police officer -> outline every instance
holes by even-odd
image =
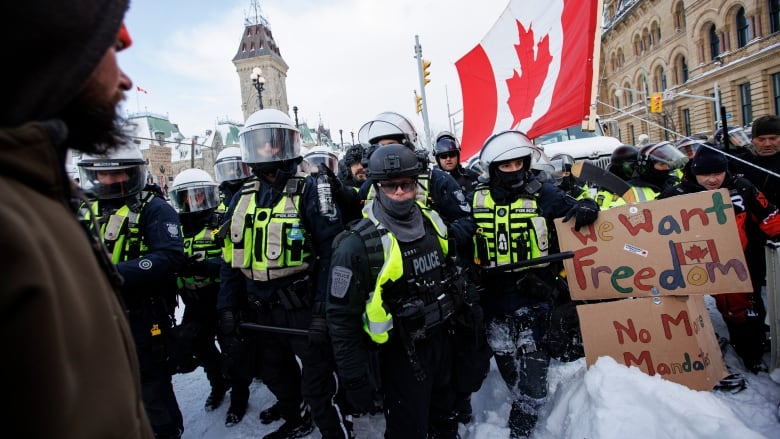
[[[457,437],[457,423],[452,414],[455,394],[451,383],[454,346],[453,320],[465,309],[463,283],[451,258],[454,250],[448,242],[447,228],[437,213],[416,200],[416,190],[422,165],[414,151],[403,145],[394,144],[378,148],[369,159],[367,171],[377,196],[368,201],[364,210],[366,217],[337,239],[331,265],[327,311],[327,318],[339,372],[349,401],[360,412],[374,411],[380,380],[384,391],[383,407],[386,419],[386,438]],[[377,348],[381,373],[370,366],[373,351]]]
[[[551,356],[549,334],[552,307],[559,294],[557,276],[561,268],[559,264],[541,265],[523,269],[503,268],[510,264],[544,256],[555,251],[551,248],[553,219],[563,217],[565,222],[574,217],[576,229],[596,221],[599,208],[592,199],[575,200],[550,183],[540,183],[530,170],[532,155],[539,153],[526,135],[518,131],[506,131],[494,135],[487,140],[480,152],[480,159],[487,171],[484,178],[490,182],[477,187],[472,198],[473,213],[476,225],[474,261],[480,276],[482,291],[481,301],[484,311],[489,343],[499,370],[514,397],[508,423],[513,437],[527,436],[533,430],[538,416],[537,411],[546,396],[548,363]]]
[[[418,188],[417,192],[418,200],[437,211],[446,222],[451,235],[459,246],[469,243],[474,230],[470,207],[466,197],[461,187],[450,175],[438,168],[428,169],[426,160],[418,178]],[[371,145],[368,152],[364,157],[364,162],[370,158],[370,154],[378,148],[384,145],[399,143],[404,145],[414,151],[416,149],[417,133],[411,122],[403,116],[397,113],[388,111],[381,113],[360,128],[358,134],[359,142]],[[373,183],[369,178],[361,187],[359,194],[360,201],[373,198]]]
[[[100,236],[124,280],[121,293],[128,311],[130,326],[135,342],[141,370],[142,395],[147,413],[157,438],[179,438],[183,431],[183,421],[172,386],[166,344],[167,333],[173,326],[173,316],[176,303],[176,272],[184,262],[183,247],[178,214],[159,194],[145,191],[146,165],[140,149],[129,143],[106,156],[84,155],[79,163],[81,185],[96,197],[96,201],[85,207],[85,221],[87,225],[98,224]]]
[[[181,324],[171,332],[177,334],[172,349],[177,355],[172,355],[182,372],[189,372],[199,365],[203,367],[212,390],[205,401],[205,411],[212,411],[221,405],[228,387],[222,373],[220,353],[215,344],[217,316],[216,301],[219,288],[219,272],[221,264],[221,246],[215,236],[222,218],[215,211],[219,202],[219,191],[217,185],[208,173],[199,169],[185,169],[174,178],[169,194],[171,203],[178,212],[181,223],[186,263],[178,272],[178,292],[185,306]]]
[[[627,181],[633,188],[635,199],[640,202],[654,200],[662,192],[678,184],[680,180],[679,173],[688,161],[686,156],[670,142],[661,142],[644,146],[638,150],[636,175]]]
[[[220,332],[227,336],[246,333],[239,325],[240,320],[261,325],[276,332],[263,332],[255,338],[263,381],[277,398],[281,415],[285,421],[276,431],[265,436],[270,439],[305,436],[313,429],[312,418],[324,438],[347,437],[347,429],[333,400],[336,391],[335,370],[324,317],[324,303],[332,240],[343,229],[339,215],[325,216],[318,211],[316,184],[313,178],[296,172],[301,161],[299,132],[287,115],[275,109],[263,109],[251,115],[239,135],[243,161],[251,167],[253,175],[234,198],[220,232],[224,237],[223,260],[218,307],[220,315]],[[305,333],[308,327],[308,336],[281,334],[291,329]],[[241,300],[248,304],[248,313],[240,316]],[[296,361],[296,355],[301,360],[302,374]]]
[[[225,212],[231,201],[234,194],[239,191],[244,182],[252,175],[247,164],[242,162],[240,149],[237,147],[225,147],[217,156],[214,166],[214,173],[216,181],[219,185],[220,197],[220,203],[217,210],[221,212]]]
[[[552,177],[559,188],[575,199],[588,198],[590,194],[587,186],[580,184],[572,173],[572,167],[575,161],[570,154],[557,154],[549,159],[554,169]]]
[[[460,145],[453,133],[446,131],[438,133],[435,139],[434,152],[434,156],[436,160],[436,164],[439,168],[448,173],[456,180],[465,194],[471,193],[476,186],[479,175],[475,172],[462,166],[460,162]]]

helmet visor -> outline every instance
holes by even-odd
[[[233,160],[228,160],[216,163],[215,166],[215,178],[218,183],[226,182],[237,182],[245,179],[251,176],[251,173],[247,164],[237,159]]]
[[[79,165],[80,183],[81,187],[86,191],[91,192],[99,199],[109,199],[120,198],[140,193],[145,186],[146,168],[145,164],[137,164],[122,166],[100,167],[93,164]]]
[[[672,144],[667,142],[658,146],[651,151],[650,150],[649,157],[651,162],[662,163],[668,165],[670,169],[681,169],[688,160],[688,157]]]
[[[170,201],[174,208],[180,213],[192,213],[206,210],[216,208],[219,202],[219,191],[217,186],[213,184],[198,184],[172,188],[169,192]]]
[[[303,159],[309,164],[309,172],[317,172],[318,166],[322,164],[329,168],[333,173],[337,173],[338,169],[338,162],[337,158],[333,155],[327,154],[310,154]]]
[[[267,163],[276,162],[298,158],[300,155],[300,139],[299,132],[293,129],[282,127],[261,127],[257,129],[246,131],[240,135],[240,144],[243,162],[250,164],[257,163]]]

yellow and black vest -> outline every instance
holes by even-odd
[[[222,249],[217,237],[218,229],[213,222],[200,230],[195,236],[185,237],[182,230],[185,257],[189,259],[195,256],[199,256],[197,260],[208,260],[222,255]],[[177,281],[179,289],[193,290],[197,290],[220,280],[218,278],[214,279],[207,277],[197,276],[191,277],[178,277]]]
[[[525,198],[519,198],[510,205],[496,205],[492,197],[488,186],[480,186],[474,193],[472,206],[475,223],[477,228],[474,238],[475,249],[474,262],[481,267],[494,267],[546,256],[549,250],[549,238],[547,225],[544,217],[540,216],[535,199]],[[516,271],[524,270],[528,268],[521,268]],[[535,267],[542,266],[549,264],[541,264]]]
[[[260,207],[256,205],[256,196],[262,183],[256,178],[250,179],[242,188],[240,198],[236,205],[229,222],[222,227],[228,227],[223,248],[223,259],[234,268],[239,268],[247,278],[258,281],[266,281],[284,278],[308,271],[312,255],[309,235],[301,226],[300,209],[300,199],[304,190],[305,174],[299,173],[287,180],[283,195],[273,207]],[[295,229],[300,232],[300,236],[290,232]]]
[[[112,263],[116,264],[141,257],[148,251],[148,247],[144,243],[138,227],[143,208],[156,194],[144,191],[140,195],[140,201],[132,205],[125,204],[106,217],[101,217],[99,210],[99,201],[93,201],[88,208],[83,205],[80,217],[91,230],[93,215],[100,229],[97,232],[110,254]]]

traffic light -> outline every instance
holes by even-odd
[[[422,98],[421,96],[417,94],[416,90],[414,91],[416,102],[416,113],[420,114],[421,112],[422,114]]]
[[[430,77],[429,79],[430,73],[429,68],[431,64],[431,62],[423,59],[422,61],[423,71],[423,76],[424,84],[426,84],[430,83]]]
[[[651,93],[650,111],[653,113],[662,113],[663,109],[662,108],[662,94],[660,93],[653,93],[652,95]]]

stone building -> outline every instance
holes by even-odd
[[[639,134],[649,133],[651,143],[696,134],[711,135],[717,127],[716,120],[720,112],[714,101],[718,93],[729,126],[747,126],[758,116],[780,113],[780,0],[604,0],[604,19],[601,46],[600,79],[597,111],[603,122],[616,121],[617,133],[611,133],[624,143],[637,145]],[[651,112],[650,100],[657,92],[661,99],[661,112]]]

